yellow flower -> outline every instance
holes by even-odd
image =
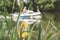
[[[22,38],[26,38],[28,35],[27,31],[26,33],[25,31],[22,35]]]
[[[28,28],[28,23],[24,21],[21,23],[21,24],[20,28],[25,27],[23,28]]]
[[[28,28],[28,23],[27,22],[23,22],[24,28]]]

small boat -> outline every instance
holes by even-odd
[[[28,11],[24,13],[22,11],[19,18],[19,21],[24,21],[28,23],[29,24],[31,24],[41,19],[41,12],[33,12],[32,10],[28,10]],[[18,13],[16,12],[12,15],[13,21],[17,21],[18,15]]]

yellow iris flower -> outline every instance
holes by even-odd
[[[27,28],[28,28],[28,23],[24,22],[22,23],[24,23],[24,27]]]
[[[27,31],[26,33],[25,31],[22,35],[22,37],[23,39],[27,37],[28,35]]]
[[[23,28],[28,28],[28,23],[24,21],[21,23],[21,24],[20,28],[25,27]]]
[[[24,27],[25,28],[27,29],[28,27],[28,22],[27,24],[24,20],[21,24],[20,28],[19,29]],[[26,32],[25,31],[22,35],[23,38],[27,37],[28,33]],[[18,35],[20,39],[20,31],[18,29]]]

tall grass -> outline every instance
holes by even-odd
[[[54,14],[49,12],[45,12],[42,14],[41,22],[38,24],[38,28],[37,29],[35,28],[36,27],[36,23],[33,24],[32,26],[30,26],[31,27],[29,31],[29,36],[27,37],[27,40],[60,40],[60,29],[59,28],[60,28],[60,21],[57,21],[57,19],[55,20],[55,17],[60,17],[58,15],[56,16],[56,13]],[[18,5],[19,6],[19,9],[18,10],[20,11],[18,13],[19,13],[19,16],[18,15],[17,22],[13,22],[13,20],[10,18],[10,19],[7,19],[6,16],[10,16],[9,12],[7,10],[5,7],[6,6],[6,3],[5,2],[3,3],[3,1],[2,1],[2,4],[0,6],[3,5],[3,9],[4,11],[1,11],[0,15],[3,15],[5,17],[5,19],[0,19],[0,40],[23,40],[22,37],[20,39],[18,35],[18,32],[17,31],[19,31],[18,29],[20,27],[21,24],[19,23],[19,16],[20,16],[21,11],[22,11],[23,7],[24,4],[23,3],[20,3],[20,5]],[[14,9],[14,5],[15,5],[16,0],[13,0],[13,3],[12,3],[13,5],[12,5],[12,14]],[[20,31],[22,30],[23,31],[21,28]],[[30,7],[31,7],[31,4]],[[35,33],[37,33],[35,34]],[[5,3],[5,4],[4,4]],[[9,5],[9,4],[8,4]],[[35,30],[34,30],[35,29]],[[20,33],[21,34],[21,33]],[[20,36],[21,36],[21,35]]]
[[[58,39],[60,34],[59,33],[60,31],[58,27],[60,26],[57,26],[56,24],[60,22],[60,21],[58,22],[59,21],[55,20],[56,14],[51,13],[47,12],[43,14],[42,23],[41,22],[43,31],[42,34],[42,40],[60,40]],[[57,21],[57,23],[55,22]],[[60,24],[57,24],[59,25],[60,25]],[[57,11],[57,13],[58,13],[58,12]],[[44,34],[44,32],[45,32],[45,33]]]

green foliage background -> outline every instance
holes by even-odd
[[[27,9],[30,9],[35,11],[37,11],[37,5],[39,9],[41,12],[42,13],[41,23],[39,24],[39,27],[41,27],[41,28],[37,28],[37,30],[35,29],[35,27],[31,26],[32,27],[30,31],[30,36],[28,37],[28,40],[60,40],[60,0],[29,0],[29,2],[26,3],[25,2],[22,3],[21,4],[20,6],[17,4],[17,0],[0,0],[0,15],[3,15],[5,17],[5,19],[2,19],[0,20],[0,40],[17,40],[16,38],[18,38],[18,40],[20,40],[17,35],[16,33],[16,26],[18,25],[16,24],[18,21],[15,23],[12,21],[12,19],[10,19],[9,20],[6,18],[7,15],[10,16],[10,13],[13,13],[16,12],[16,11],[20,13],[23,8],[25,6],[27,7]],[[35,39],[35,33],[36,33],[37,36],[38,38]],[[33,29],[35,29],[37,32],[33,32]],[[3,21],[5,25],[3,25]],[[21,6],[21,5],[23,5]],[[42,24],[40,25],[40,24]],[[8,33],[6,34],[6,33]],[[21,9],[22,8],[22,9]],[[38,33],[37,32],[38,32]],[[33,35],[34,34],[34,35]],[[38,35],[37,34],[38,34]],[[32,36],[31,36],[32,35]],[[41,36],[41,37],[40,36]],[[21,40],[22,40],[22,39]]]

